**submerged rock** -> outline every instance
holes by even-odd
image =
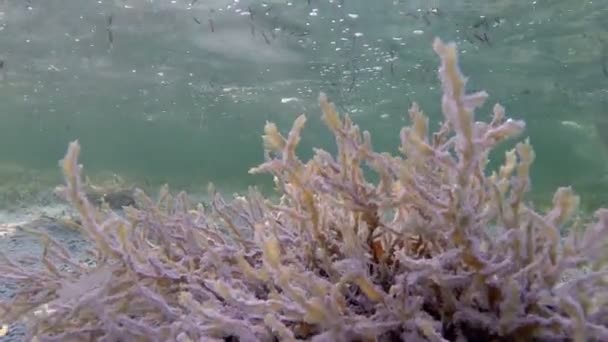
[[[96,205],[100,207],[103,203],[107,203],[110,208],[114,210],[118,210],[128,206],[136,207],[136,202],[134,198],[134,191],[131,189],[123,189],[110,192],[95,192],[93,191],[87,192],[87,198]]]

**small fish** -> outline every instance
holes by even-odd
[[[201,24],[200,20],[195,17],[192,17],[193,20],[195,20],[193,21],[199,25]]]
[[[597,134],[604,146],[608,147],[608,121],[606,117],[602,117],[598,116],[595,121],[595,126]]]
[[[487,44],[487,45],[491,46],[491,41],[490,43],[489,37],[488,37],[486,32],[482,33],[484,34],[474,33],[473,32],[473,36],[479,40],[480,41]]]
[[[485,29],[487,29],[489,28],[489,24],[486,18],[485,17],[475,22],[472,26],[472,28],[478,28],[482,26],[484,26]]]
[[[351,74],[352,76],[351,81],[346,91],[348,93],[352,92],[352,91],[356,85],[357,80],[357,76],[356,67],[354,63],[352,63],[351,66]]]
[[[267,7],[264,13],[265,16],[269,16],[272,8],[272,5],[271,5]],[[277,17],[274,18],[277,19]]]
[[[484,31],[483,36],[487,44],[490,46],[492,45],[490,41],[489,36],[488,38],[486,31],[485,33]]]
[[[111,13],[107,18],[107,23],[106,28],[108,40],[110,46],[110,50],[113,46],[113,32],[112,28],[113,22],[113,16]]]
[[[600,40],[600,42],[602,45],[600,62],[603,75],[608,78],[608,46],[604,41]]]
[[[422,15],[422,18],[426,25],[429,26],[431,25],[431,23],[426,13]]]
[[[209,22],[209,26],[210,30],[212,33],[215,32],[214,23],[212,19],[209,19],[208,22]]]
[[[113,46],[113,32],[110,30],[108,30],[108,39],[110,46],[111,49]]]
[[[267,45],[271,45],[271,43],[266,34],[264,33],[266,32],[263,32],[261,33]]]

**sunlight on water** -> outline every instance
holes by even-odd
[[[525,119],[538,156],[534,169],[535,193],[544,196],[558,185],[573,184],[594,207],[607,202],[608,92],[608,2],[555,0],[521,1],[497,1],[315,0],[303,1],[190,0],[6,1],[0,2],[0,166],[6,202],[20,196],[18,188],[29,194],[60,182],[57,164],[70,140],[79,138],[84,150],[83,162],[89,174],[118,174],[137,183],[155,186],[165,182],[197,192],[210,181],[234,191],[252,183],[267,183],[267,179],[250,178],[246,171],[263,159],[260,135],[265,121],[272,120],[285,130],[301,112],[309,116],[302,153],[306,156],[313,145],[329,146],[333,142],[321,121],[316,99],[320,91],[326,92],[342,112],[349,112],[362,127],[371,131],[377,150],[396,151],[399,127],[406,123],[407,108],[415,99],[434,120],[440,118],[437,60],[430,46],[434,36],[456,41],[463,55],[463,68],[471,78],[469,89],[487,89],[491,99],[480,115],[490,112],[490,106],[499,101],[513,117]]]

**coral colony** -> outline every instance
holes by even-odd
[[[209,206],[193,205],[184,193],[171,195],[165,186],[156,201],[137,191],[136,206],[125,207],[122,214],[91,204],[82,189],[79,142],[72,142],[61,164],[66,182],[62,192],[79,214],[81,230],[91,242],[94,264],[83,264],[47,235],[43,237],[42,269],[29,269],[2,256],[0,278],[18,284],[17,294],[1,305],[1,323],[25,322],[28,340],[37,341],[575,341],[608,341],[608,209],[599,209],[589,223],[577,217],[578,198],[568,186],[556,190],[549,212],[537,212],[524,200],[530,186],[529,171],[535,155],[527,139],[506,154],[503,167],[491,173],[486,168],[489,152],[500,143],[521,134],[525,123],[505,118],[505,108],[495,104],[491,122],[475,122],[473,112],[486,101],[486,92],[465,93],[466,79],[460,74],[456,45],[435,39],[433,47],[441,61],[439,75],[443,91],[441,102],[445,120],[438,131],[429,135],[427,118],[415,103],[409,111],[411,126],[401,129],[401,157],[373,151],[369,132],[361,132],[348,116],[341,116],[323,94],[319,97],[324,121],[334,135],[338,147],[336,157],[319,148],[312,159],[304,163],[294,154],[307,118],[299,116],[285,138],[271,122],[264,127],[265,162],[249,172],[272,174],[279,197],[275,200],[266,199],[252,187],[246,196],[227,201],[214,192]],[[369,167],[379,176],[376,185],[365,179],[362,167]]]

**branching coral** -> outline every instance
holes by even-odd
[[[81,183],[78,142],[71,143],[62,164],[66,180],[65,194],[80,215],[83,231],[92,242],[96,263],[92,268],[83,266],[47,236],[43,270],[28,270],[4,257],[0,267],[0,277],[18,282],[21,291],[1,308],[4,323],[25,317],[30,337],[43,341],[201,341],[224,340],[255,341],[444,341],[465,340],[608,341],[608,254],[608,209],[598,210],[593,221],[585,225],[575,216],[579,199],[569,187],[556,190],[551,211],[540,214],[524,201],[530,186],[529,171],[535,155],[528,140],[506,153],[504,166],[488,176],[486,168],[489,152],[498,144],[523,132],[524,122],[505,119],[505,110],[497,104],[490,123],[474,121],[474,110],[484,103],[487,93],[465,93],[466,80],[459,71],[456,46],[436,39],[433,46],[441,61],[439,74],[443,90],[442,107],[446,122],[431,136],[428,131],[428,120],[415,103],[410,110],[411,126],[401,129],[401,157],[373,151],[370,133],[361,131],[348,116],[341,117],[323,94],[319,98],[324,120],[336,138],[337,156],[318,149],[309,162],[300,161],[295,153],[306,118],[300,115],[285,138],[273,123],[267,123],[263,137],[266,161],[250,172],[273,174],[280,197],[277,201],[266,200],[255,189],[229,203],[215,193],[209,209],[191,204],[184,193],[172,196],[165,187],[156,201],[138,191],[136,208],[126,208],[123,215],[97,209],[89,203]],[[369,167],[379,175],[377,184],[367,181],[362,168]],[[569,236],[559,237],[565,226]]]

